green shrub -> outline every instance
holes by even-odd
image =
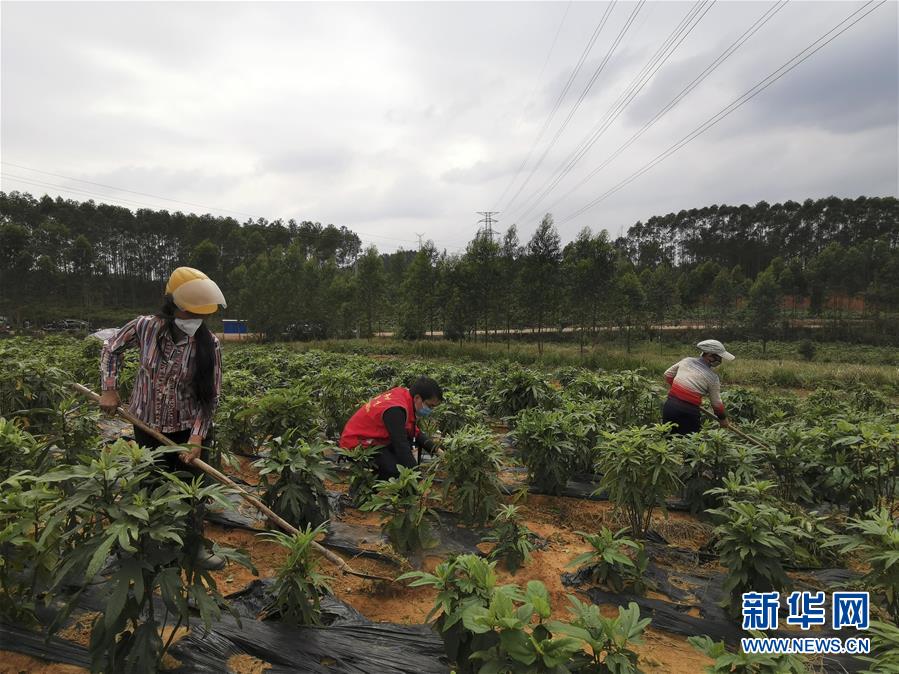
[[[38,470],[43,464],[47,455],[47,445],[36,438],[22,428],[23,423],[20,418],[14,421],[0,417],[0,480],[5,480],[15,473],[24,470]]]
[[[496,508],[502,492],[499,472],[502,467],[503,451],[489,427],[481,425],[464,427],[444,441],[445,452],[438,460],[438,467],[446,471],[443,494],[444,499],[450,496],[453,509],[466,523],[482,525]]]
[[[430,418],[434,426],[446,435],[452,435],[464,427],[485,423],[486,417],[478,400],[473,396],[451,391],[446,391],[442,403],[434,411]]]
[[[720,558],[720,564],[728,571],[723,588],[726,595],[722,605],[731,607],[731,613],[735,614],[740,605],[740,597],[745,592],[756,592],[779,591],[788,586],[789,580],[784,571],[784,562],[792,558],[797,541],[805,539],[805,533],[793,524],[789,515],[781,509],[766,503],[739,501],[726,501],[722,508],[709,510],[709,514],[721,519],[715,530],[716,541],[715,546]]]
[[[273,389],[250,404],[248,408],[236,415],[237,421],[249,421],[255,433],[254,443],[259,446],[267,438],[284,436],[288,431],[294,430],[296,438],[311,442],[319,436],[321,431],[320,414],[308,388],[304,385],[299,384],[289,388]]]
[[[327,437],[334,438],[339,436],[344,426],[357,409],[377,392],[373,385],[360,378],[356,371],[331,368],[321,371],[317,379],[319,383],[318,398],[324,424],[324,430]]]
[[[606,587],[619,594],[626,589],[636,594],[644,594],[646,587],[643,576],[648,564],[648,559],[643,545],[625,536],[627,528],[614,532],[604,526],[597,535],[576,531],[593,549],[581,554],[571,561],[567,566],[572,567],[586,566],[589,571],[592,582]]]
[[[597,471],[603,475],[598,492],[605,490],[616,507],[624,510],[631,530],[637,538],[643,538],[651,525],[652,512],[657,508],[665,512],[665,500],[676,493],[681,485],[679,474],[682,469],[682,458],[667,438],[670,424],[629,428],[613,433],[602,433],[605,440],[598,454]]]
[[[382,531],[397,551],[401,553],[418,552],[432,546],[436,543],[428,518],[434,513],[427,502],[432,497],[433,474],[423,478],[419,470],[398,466],[399,477],[378,481],[374,486],[375,492],[367,502],[362,505],[362,510],[382,513]]]
[[[518,507],[514,505],[502,505],[495,514],[491,531],[483,540],[495,544],[489,555],[491,561],[502,561],[506,569],[513,574],[524,564],[529,560],[533,545],[530,540],[530,531],[518,522]]]
[[[559,401],[559,394],[547,381],[542,375],[534,371],[511,365],[500,373],[489,393],[488,405],[491,413],[501,417],[513,417],[523,410],[541,407],[551,408],[556,406]]]
[[[285,435],[269,439],[264,445],[267,455],[253,463],[260,476],[260,486],[263,490],[262,501],[295,527],[318,526],[329,518],[330,512],[324,480],[334,478],[334,474],[324,456],[325,447],[321,445],[311,445],[299,438],[297,433],[291,429]]]
[[[874,620],[870,624],[869,631],[872,641],[872,651],[870,656],[860,656],[861,660],[872,664],[872,668],[862,671],[861,674],[895,674],[899,669],[899,627],[893,624]]]
[[[753,446],[739,443],[734,440],[734,436],[723,429],[705,428],[698,433],[673,438],[673,442],[677,449],[683,456],[683,465],[682,478],[684,499],[690,506],[691,511],[695,514],[717,505],[719,501],[710,491],[722,485],[724,477],[729,473],[733,473],[739,481],[750,481],[758,477],[761,452]]]
[[[520,413],[516,418],[515,428],[509,435],[520,453],[520,457],[528,472],[528,482],[547,494],[559,494],[565,486],[573,473],[574,456],[574,445],[571,439],[572,435],[567,415],[559,410],[528,409]]]
[[[92,670],[112,672],[156,671],[171,642],[163,643],[159,631],[168,624],[176,629],[190,624],[193,603],[207,629],[228,605],[220,594],[212,574],[194,566],[199,548],[212,545],[190,522],[198,505],[208,499],[230,508],[222,486],[204,485],[199,477],[188,483],[171,474],[159,474],[154,462],[165,449],[150,450],[121,440],[76,465],[60,467],[37,478],[44,483],[65,483],[67,495],[48,513],[46,529],[59,532],[61,554],[51,592],[75,578],[89,583],[113,554],[119,564],[101,590],[107,603],[92,625],[89,649]],[[216,546],[212,549],[226,560],[252,568],[249,558],[242,552]],[[51,631],[63,622],[77,603],[81,593],[75,593],[51,626]],[[154,603],[155,598],[161,599],[166,609],[161,616]]]
[[[797,353],[807,361],[812,361],[814,358],[817,350],[815,344],[810,340],[807,339],[800,341],[797,347]]]
[[[277,573],[277,577],[272,589],[273,602],[269,610],[275,609],[284,621],[291,625],[321,625],[320,596],[330,592],[327,576],[320,573],[318,560],[314,554],[312,544],[317,536],[324,533],[326,529],[324,525],[313,528],[308,524],[305,529],[293,534],[287,534],[283,532],[268,532],[261,535],[286,548],[287,557]]]

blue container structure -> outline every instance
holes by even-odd
[[[223,319],[223,331],[225,335],[244,335],[248,334],[247,321],[242,319]]]

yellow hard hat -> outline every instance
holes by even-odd
[[[188,267],[179,267],[173,271],[167,283],[165,293],[171,295],[176,305],[182,310],[198,314],[211,314],[216,312],[221,304],[223,308],[227,307],[225,299],[217,284],[201,271]]]

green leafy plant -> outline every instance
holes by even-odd
[[[444,441],[445,451],[438,461],[438,467],[446,472],[443,491],[444,500],[450,497],[453,508],[465,522],[472,524],[483,524],[495,509],[502,493],[499,472],[502,467],[503,451],[489,427],[483,425],[463,427]]]
[[[489,408],[492,413],[502,417],[513,417],[523,410],[540,407],[554,408],[559,402],[559,394],[542,375],[534,371],[515,366],[511,366],[500,372],[489,395]]]
[[[93,622],[89,649],[93,671],[139,672],[156,670],[172,640],[163,643],[159,630],[173,625],[172,635],[191,620],[189,602],[195,606],[208,629],[227,607],[210,572],[196,567],[199,549],[213,545],[190,522],[199,503],[209,499],[225,507],[231,507],[219,485],[204,486],[199,478],[187,483],[168,473],[159,474],[153,462],[166,450],[150,450],[121,440],[81,463],[56,469],[37,478],[44,483],[66,483],[66,496],[49,511],[44,538],[55,532],[59,534],[60,552],[53,588],[76,579],[88,583],[104,567],[110,554],[119,561],[103,589],[107,605]],[[216,546],[212,549],[225,560],[253,568],[244,552]],[[53,630],[67,617],[81,595],[77,591],[51,626]]]
[[[637,594],[644,594],[646,587],[643,576],[648,564],[648,558],[643,545],[629,538],[625,535],[628,530],[624,529],[614,532],[603,526],[598,534],[589,534],[582,532],[575,532],[594,548],[578,556],[569,563],[567,567],[576,567],[587,566],[592,582],[605,586],[618,593],[628,589]]]
[[[755,447],[734,442],[733,436],[722,429],[712,429],[706,428],[697,433],[674,438],[675,447],[683,454],[683,468],[682,477],[684,498],[694,514],[718,505],[719,501],[710,490],[722,485],[723,479],[728,473],[732,473],[741,481],[750,481],[756,478],[760,471],[761,452]]]
[[[435,410],[431,417],[434,426],[446,435],[452,435],[464,428],[470,426],[484,424],[486,420],[486,416],[478,401],[474,396],[454,391],[445,391],[442,403]]]
[[[558,494],[565,487],[573,471],[574,448],[565,413],[559,410],[528,409],[517,415],[515,427],[509,435],[520,453],[521,459],[528,471],[528,482],[540,490],[550,494]]]
[[[464,609],[472,605],[485,606],[489,603],[496,585],[495,562],[489,562],[478,556],[469,554],[452,557],[438,565],[433,574],[419,571],[410,572],[400,576],[397,581],[410,581],[410,587],[433,587],[438,593],[434,605],[426,618],[427,622],[436,617],[434,626],[442,638],[448,658],[455,663],[460,674],[467,674],[474,671],[474,665],[470,660],[471,653],[493,646],[496,639],[494,634],[477,634],[466,630],[462,621]]]
[[[806,537],[805,533],[793,524],[788,513],[770,504],[744,501],[729,501],[722,508],[709,510],[708,514],[721,519],[715,530],[716,541],[715,546],[719,554],[721,565],[728,571],[723,587],[726,595],[722,605],[730,607],[733,614],[739,607],[742,593],[751,591],[762,592],[785,589],[790,582],[784,571],[784,562],[793,558],[795,545]]]
[[[378,481],[374,486],[375,492],[367,502],[361,506],[363,511],[382,512],[381,530],[399,553],[417,552],[432,546],[436,543],[428,518],[434,513],[428,504],[428,498],[433,498],[432,491],[434,475],[422,476],[419,470],[398,466],[399,477]]]
[[[504,505],[499,508],[494,517],[491,530],[484,540],[495,544],[489,555],[489,559],[493,561],[502,561],[506,569],[514,574],[518,569],[530,559],[530,553],[534,547],[530,540],[530,531],[518,521],[518,507],[514,505]]]
[[[703,635],[688,637],[688,641],[695,649],[714,660],[713,664],[706,667],[705,671],[710,674],[805,674],[809,671],[804,661],[799,656],[782,654],[783,655],[745,653],[741,652],[733,653],[728,651],[724,642],[714,642],[710,637]],[[755,638],[764,638],[766,634],[756,631],[750,631],[750,635]]]
[[[338,453],[348,461],[350,474],[348,489],[348,495],[350,500],[355,507],[359,507],[368,500],[372,493],[377,477],[374,460],[381,449],[379,446],[360,446],[350,449],[339,449]]]
[[[864,583],[874,591],[882,593],[886,601],[886,607],[893,619],[899,622],[899,529],[887,509],[868,511],[866,518],[855,518],[849,521],[847,534],[835,536],[824,545],[831,547],[839,547],[841,553],[861,553],[866,563],[870,566],[870,570],[863,578]]]
[[[318,398],[324,424],[325,435],[329,438],[336,438],[341,432],[345,424],[353,414],[362,404],[376,393],[375,387],[361,379],[355,371],[338,368],[327,368],[320,373],[319,381]]]
[[[22,470],[37,470],[43,463],[47,455],[48,446],[23,429],[21,420],[10,420],[0,417],[0,479],[5,479]]]
[[[479,673],[500,672],[522,673],[531,672],[558,672],[565,671],[564,667],[582,647],[581,639],[569,636],[554,637],[545,621],[551,616],[549,593],[542,582],[531,579],[523,592],[518,586],[508,585],[494,589],[488,605],[472,604],[464,608],[462,618],[465,629],[475,634],[493,634],[497,637],[494,645],[471,654],[471,659],[483,661]]]
[[[862,671],[861,674],[895,674],[899,669],[899,627],[893,624],[875,620],[870,623],[869,632],[871,636],[873,648],[870,656],[861,656],[860,659],[871,664],[873,668]]]
[[[574,618],[568,623],[552,621],[547,625],[553,633],[566,635],[583,641],[590,651],[575,653],[569,669],[580,674],[639,674],[638,654],[629,647],[642,644],[642,633],[651,622],[651,618],[641,618],[639,606],[631,601],[627,608],[619,606],[617,617],[603,617],[598,606],[583,603],[570,594],[568,598],[571,605],[567,608]]]
[[[325,532],[326,528],[324,524],[314,528],[310,525],[295,534],[289,534],[282,532],[268,532],[261,535],[279,544],[287,550],[287,557],[277,572],[277,577],[272,589],[273,602],[268,611],[276,610],[284,622],[293,625],[321,625],[320,596],[330,592],[329,578],[320,572],[318,560],[313,552],[312,545],[317,536]]]
[[[598,453],[597,470],[603,475],[598,491],[605,491],[618,508],[624,509],[632,533],[639,538],[643,538],[650,527],[653,511],[658,508],[664,512],[666,498],[676,493],[681,485],[680,477],[682,457],[668,441],[667,436],[670,424],[628,428],[614,433],[604,432],[605,442]]]
[[[267,438],[284,436],[289,430],[294,430],[296,438],[311,442],[319,436],[321,429],[320,412],[308,387],[302,383],[289,388],[272,389],[259,398],[243,411],[236,415],[236,421],[248,421],[255,430],[255,444],[259,445]]]
[[[267,455],[253,463],[261,478],[260,485],[263,489],[262,501],[294,526],[303,527],[309,524],[317,526],[329,518],[330,512],[324,480],[333,479],[334,475],[324,455],[325,449],[324,445],[311,445],[299,438],[296,430],[289,430],[285,435],[269,439],[264,445]]]

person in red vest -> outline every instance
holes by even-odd
[[[417,464],[412,452],[412,443],[430,453],[434,452],[434,441],[416,426],[417,419],[428,416],[434,408],[442,402],[442,389],[435,381],[426,377],[420,377],[410,388],[400,387],[394,388],[371,399],[355,412],[342,431],[339,446],[345,449],[376,446],[382,447],[374,460],[379,478],[385,480],[399,475],[397,465],[414,468]]]

